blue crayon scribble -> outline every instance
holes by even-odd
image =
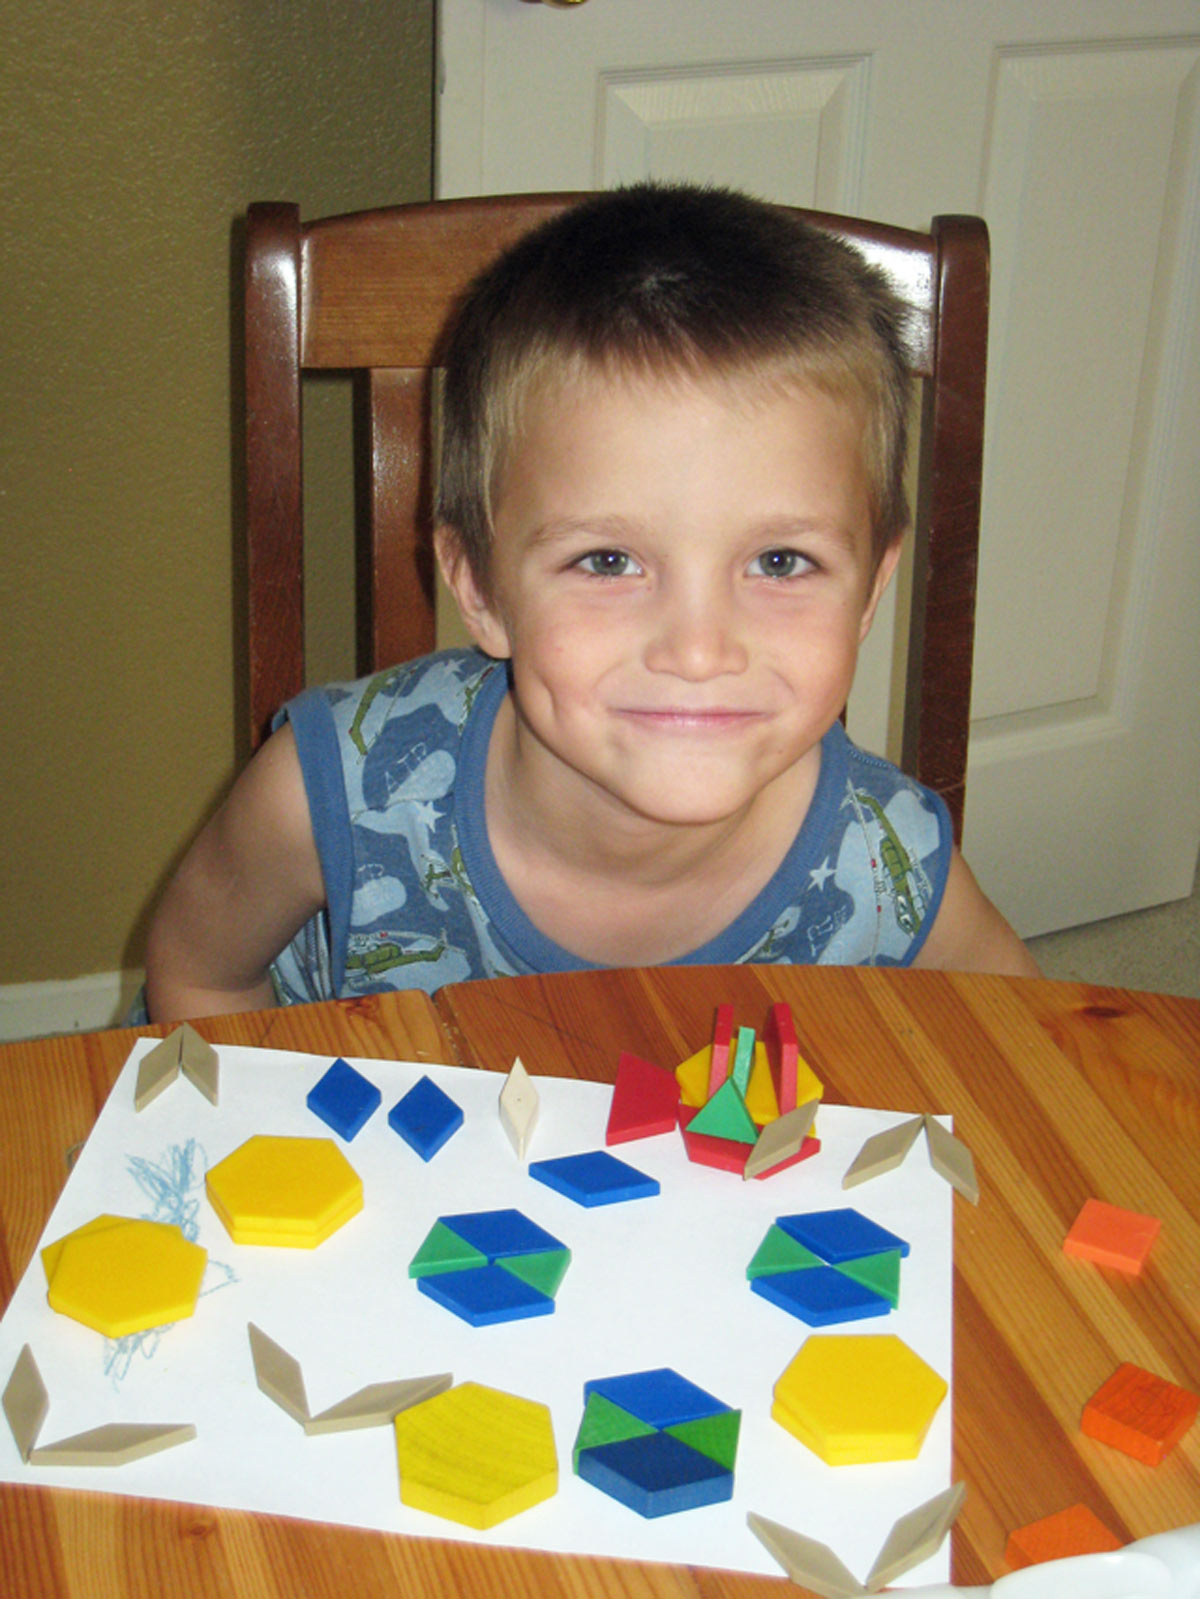
[[[206,1153],[192,1138],[186,1144],[171,1146],[158,1164],[140,1156],[128,1156],[127,1170],[153,1203],[152,1211],[145,1213],[146,1219],[178,1226],[187,1240],[194,1242],[197,1236],[201,1192],[207,1167]]]
[[[127,1156],[127,1170],[150,1201],[151,1209],[143,1214],[143,1219],[177,1226],[185,1238],[194,1243],[198,1235],[200,1208],[207,1165],[206,1152],[193,1138],[184,1143],[170,1146],[158,1162],[136,1155]],[[172,1330],[173,1323],[105,1341],[103,1368],[115,1388],[120,1386],[137,1359],[152,1360],[163,1337]],[[208,1257],[199,1297],[203,1297],[239,1281],[233,1266]]]

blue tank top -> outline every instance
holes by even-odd
[[[485,820],[484,783],[490,735],[508,687],[506,666],[472,650],[451,649],[364,679],[307,691],[280,713],[293,728],[326,888],[327,907],[304,927],[272,967],[279,1002],[293,1003],[413,987],[432,992],[446,984],[476,978],[583,969],[593,965],[546,938],[522,911],[492,856]],[[787,855],[771,881],[718,936],[680,958],[679,964],[774,963],[908,966],[919,951],[940,905],[951,854],[951,825],[944,802],[889,763],[857,749],[837,723],[822,741],[820,773],[813,799]]]

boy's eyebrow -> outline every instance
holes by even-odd
[[[571,517],[549,520],[535,527],[529,536],[529,547],[545,547],[579,538],[605,543],[624,544],[638,537],[643,531],[640,525],[619,515],[604,515],[595,517]],[[856,549],[860,541],[860,530],[818,517],[797,517],[786,515],[770,517],[745,529],[746,541],[765,545],[799,543],[815,537],[829,540],[849,550]],[[867,528],[865,534],[869,541],[870,534]]]
[[[612,515],[604,515],[596,517],[572,517],[548,520],[534,528],[529,539],[529,547],[543,547],[578,538],[618,543],[627,542],[637,534],[638,528],[626,518]]]
[[[830,540],[850,550],[857,548],[860,530],[825,518],[782,516],[778,518],[768,518],[754,528],[754,536],[768,543],[801,543],[813,537]]]

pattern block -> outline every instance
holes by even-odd
[[[588,1208],[659,1195],[660,1182],[602,1150],[530,1163],[528,1170],[529,1176],[571,1199],[578,1204]]]
[[[675,1127],[681,1090],[675,1076],[656,1065],[626,1051],[619,1058],[605,1141],[608,1145],[672,1132]]]
[[[575,1474],[647,1519],[731,1499],[740,1414],[668,1367],[587,1382],[584,1389],[585,1409],[573,1451]]]
[[[322,1243],[364,1207],[363,1184],[341,1151],[330,1139],[255,1134],[206,1173],[207,1197],[235,1243],[312,1249]]]
[[[887,1315],[899,1302],[900,1257],[908,1252],[908,1244],[856,1211],[845,1209],[781,1217],[769,1228],[746,1270],[752,1291],[813,1327]]]
[[[423,1076],[389,1111],[387,1124],[427,1163],[463,1124],[464,1116],[461,1108],[428,1076]]]
[[[337,1058],[305,1097],[308,1108],[343,1139],[348,1142],[354,1138],[381,1103],[382,1097],[379,1089],[343,1059]]]
[[[1131,1363],[1123,1363],[1086,1404],[1080,1426],[1084,1434],[1116,1448],[1149,1466],[1157,1466],[1190,1428],[1200,1410],[1200,1396]]]
[[[752,1290],[811,1326],[825,1326],[886,1315],[892,1307],[884,1297],[830,1264],[790,1272],[769,1274],[753,1279]]]
[[[436,1220],[409,1265],[409,1276],[416,1279],[419,1291],[473,1326],[482,1326],[553,1313],[555,1295],[570,1262],[570,1251],[559,1240],[515,1209],[449,1215]]]
[[[653,1434],[658,1429],[623,1409],[597,1391],[586,1395],[584,1412],[573,1448],[573,1468],[578,1475],[578,1460],[580,1451],[624,1439]]]
[[[1064,1241],[1063,1249],[1066,1254],[1134,1275],[1139,1275],[1162,1224],[1157,1218],[1127,1210],[1091,1197],[1084,1204]]]
[[[460,1271],[440,1273],[418,1278],[418,1287],[421,1292],[472,1325],[481,1326],[552,1313],[555,1305],[552,1298],[497,1263]]]
[[[402,1412],[394,1421],[402,1503],[476,1529],[485,1530],[557,1493],[558,1466],[550,1413],[546,1405],[470,1382],[458,1385]]]
[[[905,1256],[910,1252],[908,1243],[854,1209],[848,1207],[776,1218],[778,1225],[793,1237],[832,1264],[895,1249]]]
[[[1015,1570],[1049,1561],[1094,1553],[1111,1552],[1122,1547],[1121,1541],[1084,1503],[1077,1504],[1019,1528],[1010,1534],[1005,1549],[1005,1561]]]
[[[102,1215],[48,1246],[41,1253],[48,1280],[48,1302],[53,1309],[113,1339],[177,1321],[193,1314],[207,1262],[206,1250],[185,1238],[178,1226],[148,1220]]]
[[[895,1335],[844,1335],[816,1334],[809,1336],[775,1385],[771,1417],[830,1466],[870,1463],[917,1458],[932,1420],[948,1391],[948,1384]]]

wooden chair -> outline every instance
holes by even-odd
[[[531,195],[416,204],[301,223],[295,204],[253,204],[247,222],[245,333],[249,623],[249,711],[252,748],[261,742],[273,711],[304,686],[301,377],[306,370],[351,369],[360,375],[369,528],[359,563],[359,670],[364,673],[434,648],[429,403],[440,333],[455,295],[495,253],[578,195]],[[982,459],[989,263],[986,227],[978,217],[937,216],[928,234],[808,211],[801,215],[853,242],[886,273],[910,310],[909,349],[924,392],[915,516],[916,536],[902,766],[945,797],[960,836],[965,789]]]

